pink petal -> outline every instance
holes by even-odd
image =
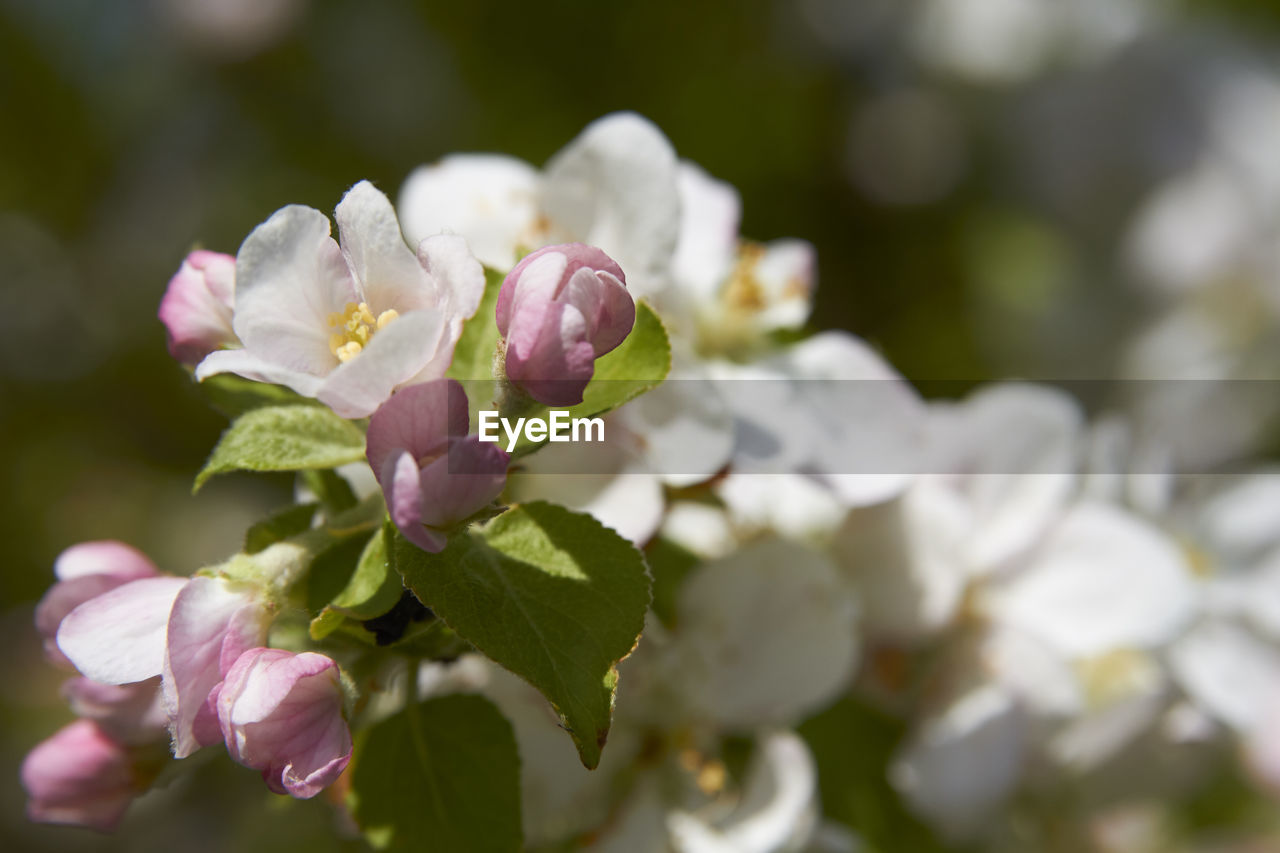
[[[352,743],[342,712],[342,698],[336,663],[322,654],[308,653],[297,654],[277,649],[258,648],[246,651],[229,671],[217,697],[218,716],[229,753],[239,763],[262,771],[270,789],[304,799],[315,795],[338,777],[349,761]]]
[[[178,272],[170,281],[159,307],[158,316],[166,327],[168,347],[171,355],[181,363],[194,365],[211,352],[223,347],[238,344],[238,339],[232,327],[232,311],[235,274],[235,259],[229,255],[206,251],[194,251],[185,259]]]
[[[416,536],[421,536],[422,512],[422,496],[418,463],[410,452],[403,450],[388,458],[379,478],[382,483],[389,515],[393,523],[412,541],[418,542]],[[419,545],[429,550],[434,549]]]
[[[509,456],[495,444],[482,442],[476,435],[454,441],[447,453],[423,467],[420,473],[420,522],[430,527],[446,528],[463,520],[485,507],[500,494],[505,485]]]
[[[187,579],[165,576],[131,581],[91,599],[75,608],[62,620],[57,632],[58,647],[82,674],[100,683],[119,684],[143,681],[161,674],[164,662],[166,625],[175,599],[187,583]]]
[[[586,320],[576,308],[561,302],[554,302],[526,305],[522,302],[508,336],[506,366],[508,377],[538,401],[550,406],[572,406],[582,401],[582,394],[594,371],[594,349],[586,339]]]
[[[565,290],[564,300],[582,312],[587,321],[587,335],[597,358],[619,346],[631,332],[635,319],[635,306],[633,298],[619,279],[610,273],[581,269],[572,275]]]
[[[206,705],[210,692],[223,678],[227,670],[243,651],[264,643],[271,615],[253,589],[221,578],[194,577],[174,601],[168,625],[163,684],[165,706],[170,718],[175,757],[182,758],[216,739],[216,727]]]
[[[79,720],[65,727],[35,747],[27,756],[21,768],[21,779],[28,796],[27,815],[33,821],[84,826],[104,831],[114,829],[138,791],[127,749],[109,737],[91,720]]]
[[[56,645],[56,633],[63,618],[82,603],[130,581],[158,575],[157,569],[145,555],[130,546],[114,541],[96,541],[78,544],[63,551],[56,560],[54,570],[60,581],[48,590],[36,608],[35,616],[36,627],[43,637],[46,656],[56,664],[71,665]]]
[[[62,693],[77,716],[93,720],[111,738],[124,744],[143,744],[165,739],[167,720],[161,702],[159,677],[125,685],[106,685],[79,676],[63,684]]]
[[[102,540],[81,543],[70,547],[63,551],[55,561],[54,570],[57,577],[64,581],[89,575],[114,577],[122,582],[160,574],[150,559],[137,549],[124,543],[111,540]]]
[[[376,475],[381,473],[389,456],[402,450],[408,451],[417,461],[444,453],[452,436],[466,436],[469,426],[468,400],[461,384],[454,380],[440,379],[403,388],[377,410],[370,419],[367,442],[367,457]]]
[[[495,307],[495,317],[498,330],[505,339],[509,334],[516,298],[540,302],[549,302],[556,299],[562,282],[570,273],[568,255],[557,246],[539,250],[528,255],[519,262],[504,279]]]

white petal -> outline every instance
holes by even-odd
[[[998,620],[1038,637],[1067,656],[1087,657],[1126,647],[1153,648],[1171,639],[1193,614],[1194,585],[1181,551],[1161,531],[1118,508],[1100,504],[1083,504],[1072,511],[1054,530],[1049,539],[1022,570],[992,594],[992,610]]]
[[[537,248],[543,243],[537,232],[539,175],[531,166],[517,159],[498,155],[463,154],[446,157],[436,164],[417,168],[407,179],[399,194],[398,207],[404,231],[412,245],[436,234],[457,234],[465,238],[477,258],[486,265],[501,271],[509,270],[515,264],[518,247]]]
[[[213,375],[224,373],[232,373],[256,381],[286,386],[303,396],[314,397],[320,388],[323,377],[308,373],[284,368],[273,362],[266,361],[244,349],[214,351],[206,356],[196,368],[196,379],[202,381]]]
[[[926,410],[917,393],[891,366],[860,339],[843,332],[825,332],[814,336],[737,375],[752,381],[719,384],[740,422],[734,463],[745,471],[807,470],[826,475],[876,475],[890,478],[889,488],[903,485],[920,464],[928,438]]]
[[[1280,470],[1266,470],[1232,480],[1223,488],[1221,475],[1190,478],[1193,487],[1209,487],[1213,490],[1207,498],[1195,502],[1193,523],[1197,541],[1207,550],[1233,563],[1252,561],[1265,552],[1280,544]]]
[[[686,695],[699,714],[733,729],[793,722],[832,699],[851,679],[858,654],[856,605],[829,562],[820,553],[784,540],[769,540],[751,545],[722,560],[702,565],[685,582],[679,602],[680,644]]]
[[[238,337],[253,354],[284,369],[322,375],[339,363],[329,348],[329,316],[356,298],[355,284],[337,243],[331,240],[329,219],[313,208],[295,205],[282,208],[251,232],[242,245],[236,259],[236,302],[233,325]]]
[[[633,432],[645,438],[641,450],[646,469],[662,478],[665,483],[677,487],[689,486],[709,479],[728,463],[733,450],[734,436],[732,415],[712,383],[698,380],[670,378],[657,388],[643,395],[620,410],[616,417]]]
[[[730,184],[713,178],[693,162],[679,161],[677,175],[677,184],[681,203],[680,232],[673,261],[673,278],[680,289],[678,295],[695,304],[707,302],[714,299],[719,289],[727,280],[734,264],[737,248],[741,203],[738,193]]]
[[[748,774],[741,800],[731,814],[713,826],[693,814],[677,811],[668,814],[667,823],[675,849],[681,853],[770,853],[774,851],[801,849],[815,828],[817,807],[816,769],[812,756],[803,740],[789,732],[778,732],[765,737],[758,746],[758,753]]]
[[[1170,663],[1174,674],[1187,692],[1206,710],[1221,721],[1242,732],[1251,730],[1261,721],[1263,712],[1280,693],[1280,651],[1240,626],[1224,621],[1214,620],[1198,626],[1175,644],[1170,651]]]
[[[187,582],[187,578],[157,577],[130,582],[85,602],[64,618],[58,630],[58,646],[84,676],[104,684],[122,684],[142,681],[161,675],[166,647],[166,628],[173,601]]]
[[[344,418],[358,418],[370,415],[391,396],[394,389],[414,377],[435,356],[442,333],[442,317],[434,309],[412,312],[400,317],[375,334],[362,352],[330,373],[316,393],[316,397]]]
[[[758,321],[764,329],[799,328],[807,320],[811,309],[811,295],[816,286],[816,251],[810,242],[797,239],[780,239],[766,244],[764,253],[754,268],[755,277],[766,293],[766,307],[758,316]]]
[[[449,322],[460,330],[461,323],[474,315],[482,299],[485,287],[484,268],[472,253],[464,237],[449,235],[438,235],[421,240],[417,250],[419,262],[433,283],[436,296],[435,308],[449,318]]]
[[[967,578],[961,546],[972,522],[965,503],[953,492],[937,483],[921,480],[896,501],[850,511],[833,542],[837,559],[858,591],[868,629],[876,636],[905,640],[923,637],[949,623],[958,606]]]
[[[984,637],[979,651],[983,671],[988,673],[1027,709],[1041,716],[1060,718],[1080,712],[1086,700],[1080,678],[1071,662],[1043,643],[1024,632],[1002,626],[993,626]]]
[[[637,298],[655,292],[665,281],[676,245],[680,220],[680,205],[676,179],[676,158],[670,143],[651,122],[633,113],[616,113],[594,122],[546,165],[541,207],[557,226],[577,240],[600,248],[617,261],[627,275],[628,287]]]
[[[725,512],[713,505],[692,501],[676,501],[667,509],[660,531],[662,537],[705,559],[714,559],[726,556],[737,546],[737,540]]]
[[[642,470],[635,460],[635,453],[618,437],[622,432],[612,420],[606,419],[605,443],[550,444],[520,462],[526,471],[508,477],[508,494],[517,502],[544,498],[587,513],[632,542],[642,544],[650,538],[661,523],[665,502],[661,480]]]
[[[335,218],[338,224],[341,250],[355,279],[364,301],[368,303],[374,316],[393,309],[402,314],[434,306],[434,292],[414,252],[406,245],[390,201],[368,181],[360,181],[348,191],[335,210]]]
[[[837,528],[845,514],[845,509],[834,492],[815,479],[797,474],[780,473],[768,474],[738,474],[732,473],[714,482],[713,490],[724,504],[735,524],[751,530],[771,530],[789,538],[804,540],[822,537]]]
[[[970,544],[970,560],[977,566],[992,568],[1032,543],[1057,516],[1074,486],[1083,420],[1078,406],[1072,398],[1056,389],[1020,383],[1007,383],[982,389],[953,409],[935,409],[935,444],[939,471],[964,472],[964,488],[975,504],[975,534]]]
[[[949,706],[941,716],[930,721],[891,766],[891,779],[917,812],[941,828],[946,835],[961,840],[973,835],[1012,791],[1021,775],[1027,724],[1017,704],[1000,688],[988,684],[971,691]]]

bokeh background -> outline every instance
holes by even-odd
[[[56,694],[61,675],[43,664],[30,618],[60,549],[80,540],[111,537],[134,543],[172,572],[187,573],[234,550],[254,517],[289,500],[288,479],[228,477],[192,498],[189,482],[224,425],[167,354],[155,309],[169,277],[193,245],[231,252],[254,226],[287,202],[331,210],[347,187],[365,177],[393,195],[411,168],[455,151],[505,151],[539,165],[597,116],[631,108],[656,121],[681,153],[742,191],[746,236],[804,236],[818,247],[819,285],[813,328],[846,328],[872,341],[910,380],[947,380],[951,392],[990,378],[1098,379],[1161,374],[1160,324],[1210,316],[1233,377],[1277,377],[1275,323],[1258,320],[1280,304],[1280,6],[1269,0],[848,0],[648,0],[644,2],[319,2],[304,0],[0,0],[0,542],[0,835],[4,849],[263,850],[341,848],[329,808],[277,798],[222,755],[138,803],[116,838],[26,824],[16,770],[25,751],[71,718]],[[1197,193],[1196,175],[1217,157],[1236,178]],[[1180,187],[1185,202],[1160,218],[1154,210]],[[1258,438],[1250,452],[1275,457],[1274,433]]]

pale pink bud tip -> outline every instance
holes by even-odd
[[[35,613],[36,626],[43,639],[47,656],[55,663],[71,665],[56,645],[56,635],[63,618],[83,603],[132,581],[158,576],[159,572],[151,561],[139,551],[121,542],[105,540],[81,543],[64,550],[55,561],[54,570],[58,580],[46,593],[37,606]]]
[[[351,758],[352,742],[347,724],[342,714],[342,699],[337,666],[331,658],[315,653],[297,654],[280,649],[254,648],[241,654],[214,695],[220,726],[231,758],[244,765],[261,771],[270,790],[300,798],[311,798],[338,778]]]
[[[234,298],[235,260],[231,255],[199,250],[189,254],[178,271],[170,281],[159,307],[158,316],[166,328],[168,347],[172,356],[181,363],[195,366],[210,352],[240,343],[232,327]]]
[[[97,724],[88,720],[80,720],[65,727],[35,747],[27,756],[21,768],[21,780],[28,796],[27,814],[32,821],[77,825],[108,832],[115,827],[139,790],[128,749],[105,734]]]
[[[617,347],[631,331],[635,320],[635,306],[620,266],[601,250],[579,243],[545,247],[523,258],[505,278],[496,305],[496,325],[506,341],[506,377],[539,402],[554,406],[574,405],[582,400],[583,391],[593,375],[595,359]]]

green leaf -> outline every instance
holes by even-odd
[[[869,851],[889,851],[908,850],[923,853],[942,853],[953,848],[943,846],[929,828],[911,814],[890,784],[885,770],[905,737],[905,724],[858,700],[847,697],[799,726],[798,732],[809,745],[817,766],[823,816],[851,827],[862,837]]]
[[[391,566],[387,547],[388,533],[385,527],[380,529],[365,543],[345,584],[327,603],[317,619],[321,620],[320,624],[327,627],[334,624],[329,613],[336,613],[360,620],[370,619],[387,612],[397,603],[403,591],[401,579]]]
[[[357,535],[340,538],[319,552],[311,562],[306,578],[306,607],[311,614],[319,614],[332,600],[343,592],[353,578],[363,553],[367,550],[371,537]]]
[[[233,419],[251,410],[268,406],[291,405],[303,405],[322,406],[317,400],[303,397],[287,387],[254,381],[232,374],[215,374],[198,383],[198,387],[212,406],[227,417]]]
[[[488,380],[493,378],[492,365],[499,337],[495,313],[497,298],[505,274],[486,267],[485,272],[486,283],[484,293],[476,313],[464,323],[463,329],[455,347],[453,359],[445,376],[463,381],[472,380]],[[467,387],[478,387],[474,384]]]
[[[636,319],[632,331],[622,344],[596,361],[593,377],[585,390],[583,402],[569,409],[573,417],[589,417],[609,411],[655,387],[665,379],[671,367],[671,350],[668,335],[660,319],[646,301],[636,303]]]
[[[666,378],[671,366],[671,350],[668,335],[659,317],[645,301],[636,303],[636,320],[632,331],[622,344],[596,361],[593,377],[584,392],[583,401],[567,410],[571,418],[584,418],[596,416],[612,410],[656,387]],[[529,442],[523,434],[512,455],[517,458],[534,451],[547,442]],[[526,416],[545,417],[546,407],[540,407]]]
[[[358,426],[339,417],[327,408],[304,405],[259,407],[242,415],[225,431],[206,464],[197,476],[193,492],[197,491],[213,475],[237,470],[260,471],[287,471],[333,467],[364,459],[365,436]]]
[[[417,704],[357,735],[351,767],[351,788],[347,805],[373,847],[393,851],[473,851],[479,853],[520,850],[522,841],[519,790],[519,759],[512,727],[491,703],[476,695],[450,695]]]
[[[301,470],[300,478],[304,486],[317,497],[329,513],[336,514],[355,507],[358,501],[348,481],[330,469]]]
[[[244,553],[254,554],[277,542],[308,530],[319,505],[315,503],[304,503],[287,507],[254,524],[246,531],[244,547]]]
[[[407,586],[452,629],[498,663],[530,682],[549,699],[575,742],[584,766],[595,768],[608,733],[617,678],[616,663],[631,651],[642,629],[650,597],[648,574],[642,556],[630,543],[589,516],[547,503],[535,502],[517,506],[469,534],[453,536],[441,554],[428,554],[396,535],[394,561]]]
[[[684,580],[702,561],[698,556],[672,541],[659,536],[651,540],[645,548],[645,556],[653,576],[653,611],[668,628],[676,627],[679,591]]]

